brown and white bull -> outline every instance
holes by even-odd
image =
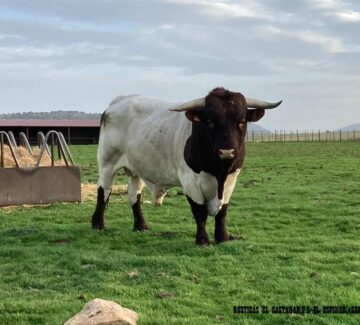
[[[146,231],[148,228],[141,210],[141,193],[144,186],[148,186],[152,194],[154,205],[161,205],[166,192],[173,186],[181,186],[187,198],[197,225],[196,244],[209,245],[209,239],[205,228],[208,215],[215,216],[215,241],[219,243],[231,239],[226,230],[226,214],[229,200],[234,189],[237,177],[243,164],[245,155],[245,138],[248,122],[255,122],[264,116],[265,110],[277,107],[282,102],[272,103],[246,98],[241,93],[228,91],[223,88],[215,88],[205,97],[178,105],[163,101],[136,95],[116,97],[102,116],[98,152],[99,175],[97,205],[92,218],[92,228],[104,229],[104,212],[111,190],[114,177],[120,168],[124,168],[129,177],[128,194],[134,217],[134,231]]]

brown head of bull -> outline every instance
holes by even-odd
[[[197,134],[193,141],[199,142],[199,149],[206,147],[212,151],[211,160],[217,161],[222,165],[224,164],[239,168],[242,164],[244,157],[244,143],[248,122],[255,122],[261,119],[265,113],[265,109],[271,109],[280,105],[282,101],[271,103],[244,97],[241,93],[229,91],[223,88],[215,88],[204,98],[193,100],[171,108],[172,111],[185,112],[186,116],[193,124],[193,134]],[[209,150],[207,150],[207,157],[209,154]]]

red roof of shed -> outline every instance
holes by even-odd
[[[100,119],[0,119],[0,127],[100,127]]]

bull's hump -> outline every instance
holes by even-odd
[[[110,106],[120,102],[121,101],[128,98],[138,96],[140,96],[136,94],[132,94],[130,95],[122,95],[118,96],[115,98],[113,100],[110,104]]]

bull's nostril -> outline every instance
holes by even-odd
[[[235,156],[235,149],[219,149],[219,155],[220,159],[224,160],[227,159],[233,159]]]

